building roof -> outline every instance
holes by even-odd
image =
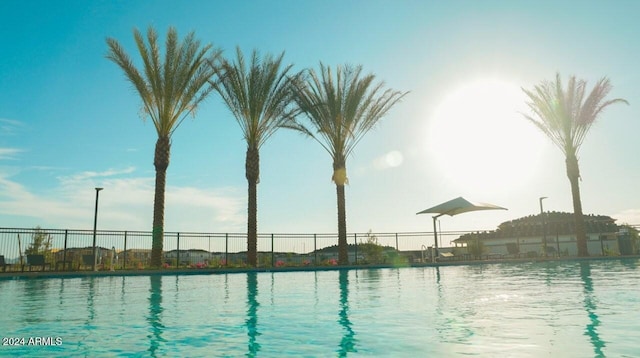
[[[211,252],[201,249],[180,249],[179,252],[182,253],[194,253],[211,254],[215,252]],[[173,250],[163,252],[166,254],[172,253],[176,253],[179,251],[175,249]]]

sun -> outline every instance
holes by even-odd
[[[466,84],[457,88],[445,97],[434,112],[429,130],[428,151],[435,160],[439,174],[447,183],[454,184],[467,191],[488,190],[507,190],[526,184],[527,180],[539,169],[541,147],[544,136],[533,124],[524,119],[523,115],[527,110],[524,93],[516,84],[496,79],[481,79]]]

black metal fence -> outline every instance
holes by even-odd
[[[46,269],[41,266],[36,267],[28,258],[34,255],[43,255],[47,266],[57,270],[92,270],[96,265],[99,270],[118,269],[142,269],[149,266],[152,242],[152,232],[97,230],[94,237],[94,230],[0,228],[0,252],[9,270]],[[223,233],[165,232],[164,237],[164,267],[240,267],[246,265],[246,234]],[[332,265],[337,259],[337,234],[258,234],[258,267],[269,267],[289,265]],[[424,232],[403,233],[352,233],[348,238],[350,262],[356,264],[366,262],[367,249],[360,249],[368,242],[399,251],[415,251],[426,248],[426,244],[433,239],[433,234]]]
[[[46,270],[94,270],[143,269],[149,267],[152,243],[151,232],[141,231],[85,230],[0,228],[0,255],[4,262],[0,261],[0,271]],[[185,267],[209,268],[246,266],[246,234],[223,233],[165,232],[164,237],[164,266],[168,268]],[[403,263],[426,262],[433,259],[433,232],[377,233],[349,233],[348,240],[349,262],[353,264],[382,263]],[[338,259],[337,234],[258,234],[258,267],[335,265]],[[472,233],[468,231],[448,231],[438,233],[441,260],[465,260],[547,255],[549,248],[557,248],[552,254],[560,257],[565,252],[575,251],[575,239],[549,236],[545,246],[540,237],[516,238],[510,242],[485,242],[483,252],[479,255],[472,255],[469,247],[451,247],[451,242],[462,235]],[[607,236],[600,235],[589,241],[589,252],[593,255],[608,255],[638,254],[640,244],[619,233]],[[630,242],[630,248],[625,251],[620,243]],[[517,254],[513,255],[512,245],[517,245]]]

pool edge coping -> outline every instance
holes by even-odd
[[[0,281],[7,280],[61,278],[70,278],[128,276],[154,276],[201,275],[247,273],[294,272],[328,271],[343,270],[364,270],[373,269],[396,268],[437,267],[484,265],[506,263],[526,263],[549,262],[611,260],[640,259],[640,255],[627,255],[624,256],[565,257],[561,258],[529,258],[459,261],[447,261],[435,263],[415,263],[407,265],[382,264],[376,265],[361,265],[297,267],[252,268],[213,268],[157,269],[102,271],[40,271],[24,272],[20,271],[0,272]]]

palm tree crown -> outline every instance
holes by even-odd
[[[385,89],[383,81],[374,85],[375,75],[369,74],[361,77],[363,67],[338,66],[334,78],[331,68],[320,63],[320,76],[313,70],[309,70],[309,81],[298,86],[296,100],[300,109],[306,116],[310,123],[311,130],[299,122],[294,123],[289,127],[300,131],[310,136],[320,143],[325,150],[331,155],[334,162],[344,162],[367,132],[374,127],[377,123],[406,93]],[[333,180],[341,180],[334,175]]]
[[[106,40],[109,50],[106,57],[118,65],[124,72],[128,80],[132,83],[142,99],[142,110],[143,118],[150,117],[153,122],[158,135],[155,149],[154,164],[156,171],[156,181],[154,201],[152,257],[150,265],[157,267],[161,266],[164,229],[164,209],[166,178],[166,171],[169,164],[171,141],[171,136],[187,115],[194,114],[198,105],[212,90],[207,84],[214,72],[207,62],[220,56],[220,51],[213,49],[211,45],[200,46],[193,33],[188,34],[183,40],[179,41],[177,31],[170,26],[167,34],[164,61],[160,61],[160,54],[157,32],[151,26],[147,32],[147,42],[138,30],[134,28],[134,36],[143,64],[143,71],[139,71],[118,41],[112,38]]]
[[[257,50],[252,52],[251,61],[248,68],[244,56],[239,48],[236,48],[236,62],[231,62],[224,59],[217,65],[212,66],[216,72],[218,78],[211,82],[213,87],[220,95],[240,126],[248,146],[252,148],[260,148],[271,135],[280,127],[291,120],[298,111],[292,104],[292,83],[298,79],[299,75],[288,76],[293,64],[282,67],[283,53],[276,58],[266,55],[261,59]]]
[[[338,202],[339,260],[341,264],[348,264],[346,241],[346,216],[344,186],[347,182],[346,160],[363,137],[406,93],[384,88],[384,83],[376,83],[374,74],[362,75],[362,67],[338,66],[335,71],[335,77],[331,68],[320,63],[320,75],[313,70],[308,71],[309,81],[296,83],[296,103],[309,121],[308,126],[298,121],[289,123],[288,127],[302,132],[314,138],[333,158],[333,170],[332,180],[336,183]]]
[[[559,74],[556,74],[556,82],[546,81],[530,90],[522,89],[529,98],[528,107],[534,112],[533,116],[524,114],[525,118],[529,120],[548,136],[557,147],[566,155],[576,155],[585,137],[592,125],[605,108],[614,103],[629,103],[625,100],[620,98],[605,100],[612,88],[609,79],[605,78],[600,79],[593,88],[590,94],[585,99],[586,81],[576,79],[574,75],[569,78],[566,90],[562,87],[562,82]]]
[[[157,32],[150,26],[147,33],[147,44],[139,30],[134,29],[134,37],[143,62],[143,75],[139,72],[128,55],[118,41],[112,38],[106,39],[109,50],[106,57],[118,65],[124,71],[127,78],[134,86],[142,100],[144,117],[149,116],[153,122],[159,136],[171,136],[187,115],[195,112],[199,103],[206,98],[212,88],[205,86],[214,73],[213,69],[205,64],[213,58],[217,58],[220,54],[220,50],[212,48],[212,44],[207,44],[202,47],[192,31],[180,42],[175,28],[170,27],[167,34],[165,55],[164,62],[161,63]]]

